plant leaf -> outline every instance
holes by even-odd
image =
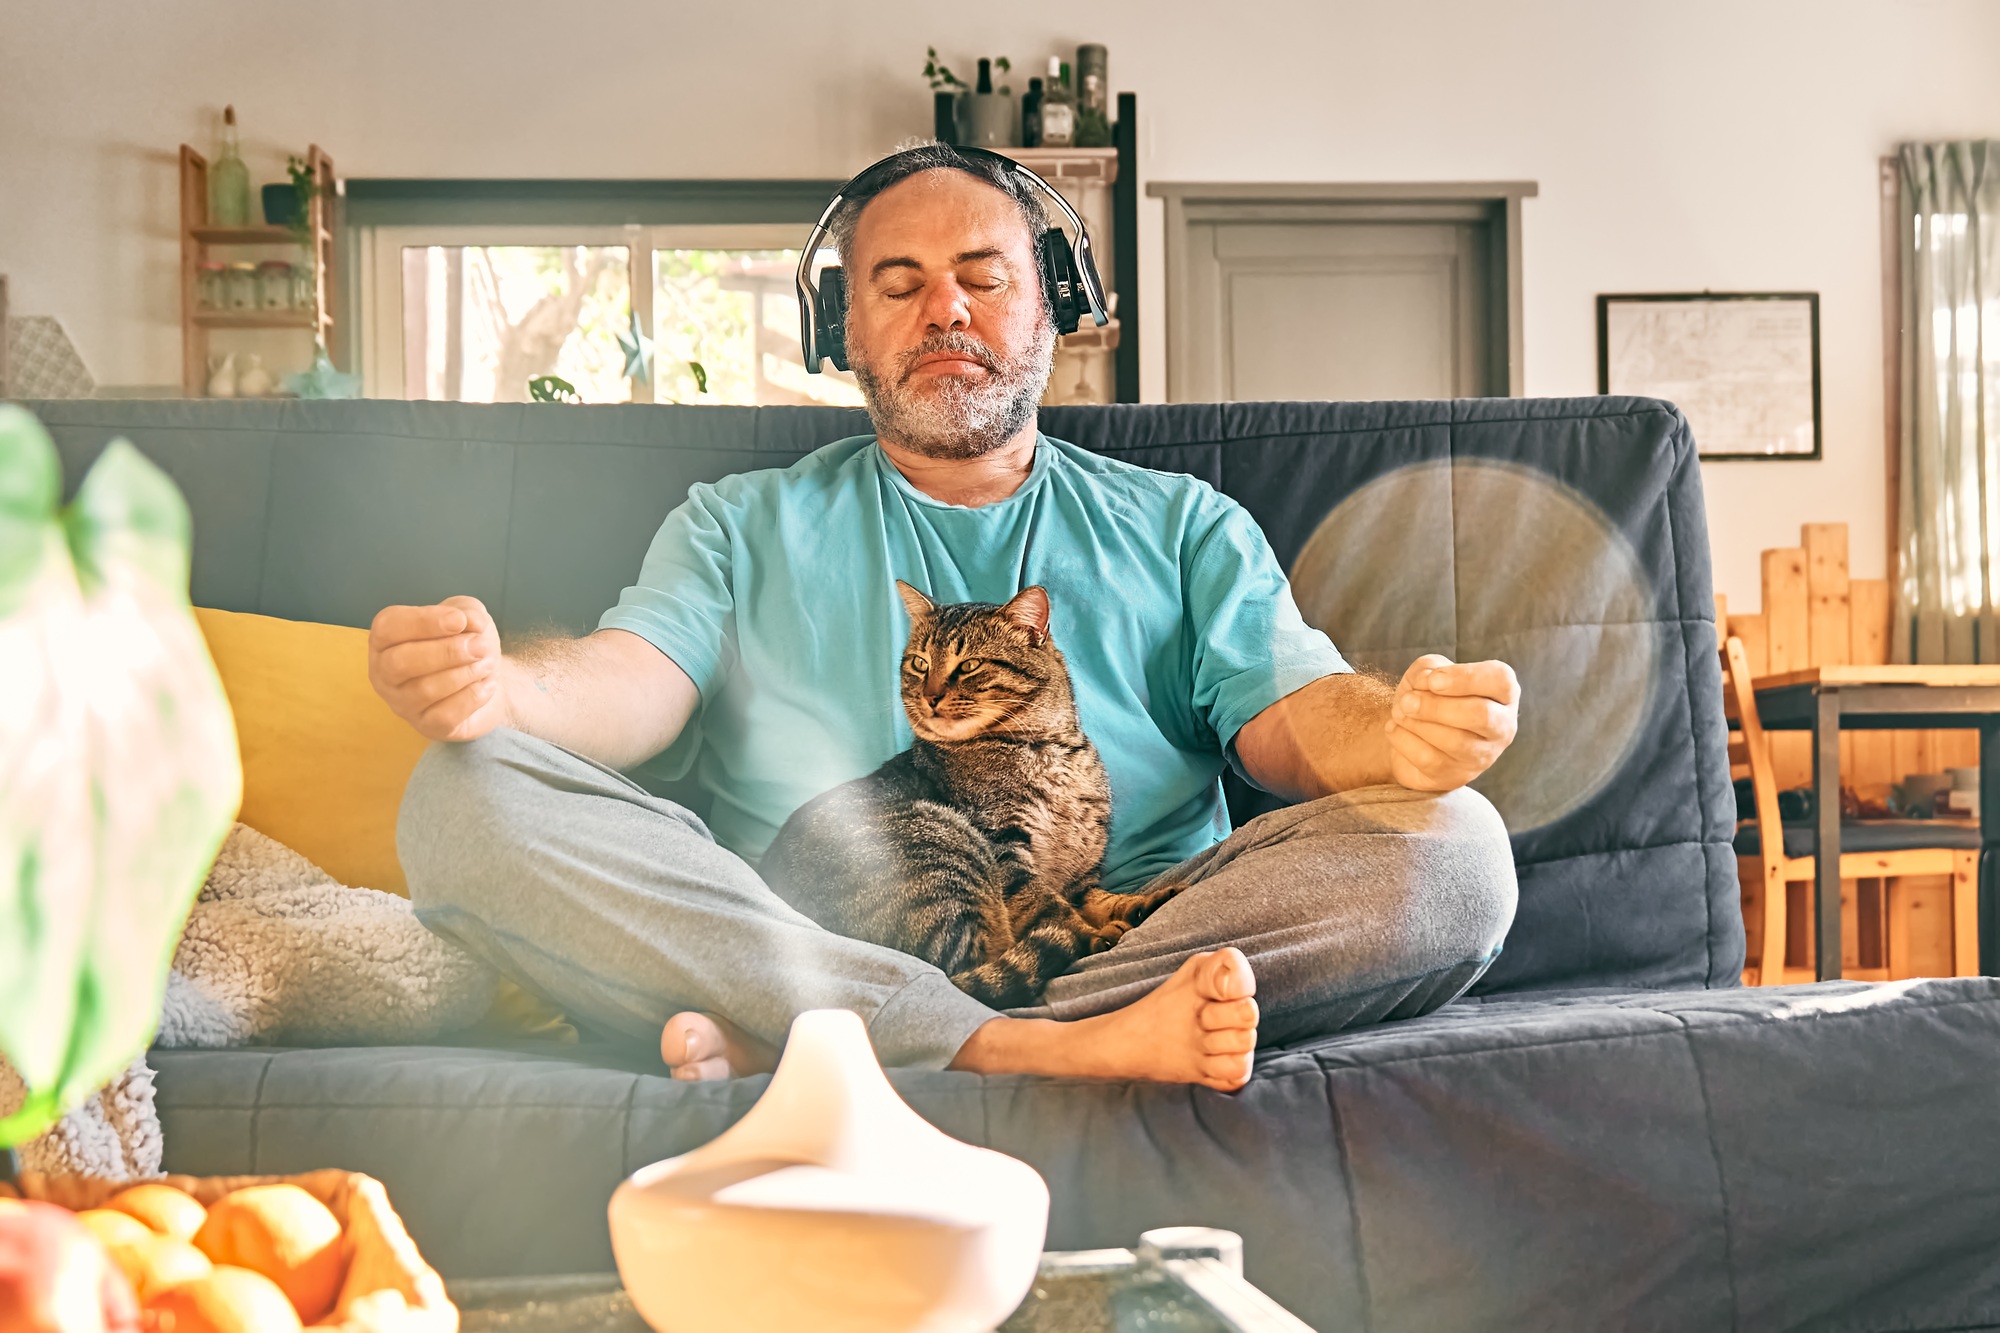
[[[230,711],[187,600],[189,522],[184,502],[170,480],[126,442],[114,441],[87,475],[69,512],[59,516],[33,474],[55,467],[53,447],[32,416],[0,406],[0,497],[39,496],[32,504],[0,505],[0,549],[19,547],[19,528],[39,535],[40,556],[0,592],[0,751],[0,1046],[31,1089],[27,1106],[0,1124],[0,1145],[32,1136],[116,1075],[155,1032],[162,988],[180,930],[241,800],[241,773]]]

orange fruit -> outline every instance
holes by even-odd
[[[151,1228],[128,1213],[107,1208],[96,1208],[75,1213],[76,1220],[92,1233],[107,1251],[123,1246],[141,1245],[149,1241],[156,1235]]]
[[[101,1230],[95,1232],[101,1247],[112,1263],[136,1291],[142,1301],[175,1283],[208,1274],[213,1265],[205,1255],[188,1242],[151,1231],[141,1225],[136,1235],[100,1223]]]
[[[194,1244],[217,1265],[231,1265],[251,1270],[271,1279],[289,1300],[300,1319],[311,1324],[332,1309],[344,1275],[345,1257],[339,1222],[324,1204],[296,1185],[277,1184],[242,1188],[227,1195],[208,1208],[206,1221],[194,1237]]]
[[[182,1191],[161,1183],[149,1182],[128,1188],[108,1200],[103,1207],[128,1213],[156,1231],[183,1241],[191,1240],[206,1219],[206,1211],[200,1203]]]
[[[113,1258],[144,1301],[174,1285],[208,1275],[214,1267],[210,1260],[190,1243],[167,1236],[154,1236],[147,1244],[128,1248],[124,1258],[114,1251]]]
[[[209,1274],[170,1287],[148,1300],[145,1306],[157,1333],[301,1333],[300,1318],[278,1284],[258,1273],[234,1266],[217,1266]]]

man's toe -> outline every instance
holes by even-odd
[[[1260,1018],[1256,999],[1247,997],[1241,1000],[1208,1002],[1197,1010],[1197,1025],[1204,1030],[1243,1029],[1255,1029]]]
[[[1252,996],[1255,991],[1255,978],[1247,959],[1237,948],[1228,947],[1205,956],[1204,964],[1197,973],[1197,985],[1204,997],[1213,1001],[1235,1000]]]
[[[1209,1086],[1225,1091],[1233,1091],[1242,1087],[1249,1081],[1252,1065],[1252,1056],[1248,1053],[1238,1054],[1205,1056],[1202,1062],[1203,1081]]]
[[[684,1064],[726,1056],[726,1040],[718,1025],[705,1014],[690,1011],[674,1015],[665,1026],[662,1038],[662,1056],[666,1063],[677,1068]]]
[[[1256,1034],[1254,1028],[1228,1028],[1204,1032],[1201,1037],[1201,1048],[1206,1055],[1238,1055],[1253,1051],[1256,1043]]]

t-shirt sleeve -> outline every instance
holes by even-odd
[[[1321,677],[1352,670],[1326,634],[1303,622],[1289,584],[1261,530],[1239,504],[1219,496],[1214,520],[1190,540],[1185,571],[1186,603],[1192,633],[1194,705],[1227,752],[1240,728],[1271,704]]]
[[[688,499],[667,516],[650,545],[637,582],[623,591],[617,604],[602,615],[598,627],[626,630],[647,640],[681,667],[706,699],[734,663],[734,599],[732,575],[733,548],[729,531],[718,515],[719,505],[713,486],[699,484],[691,488]]]

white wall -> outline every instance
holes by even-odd
[[[277,178],[285,149],[321,142],[346,174],[368,176],[839,176],[929,125],[929,96],[917,74],[928,42],[960,66],[982,51],[1025,60],[1090,39],[1110,45],[1113,86],[1140,95],[1142,173],[1151,180],[1537,180],[1525,223],[1527,392],[1542,396],[1595,391],[1594,296],[1601,291],[1780,289],[1822,292],[1825,461],[1707,465],[1718,586],[1740,605],[1757,602],[1759,549],[1795,542],[1801,521],[1847,520],[1857,576],[1882,573],[1884,528],[1876,159],[1903,138],[2000,136],[2000,7],[1989,0],[1299,0],[1218,5],[1207,0],[1111,0],[1092,6],[935,7],[910,0],[859,0],[844,7],[743,0],[721,5],[605,3],[559,6],[516,0],[327,0],[315,5],[8,0],[0,12],[0,269],[12,277],[16,312],[60,315],[102,383],[163,384],[178,381],[175,145],[209,146],[223,101],[238,105],[255,179]],[[1159,207],[1142,214],[1147,397],[1163,392]]]

